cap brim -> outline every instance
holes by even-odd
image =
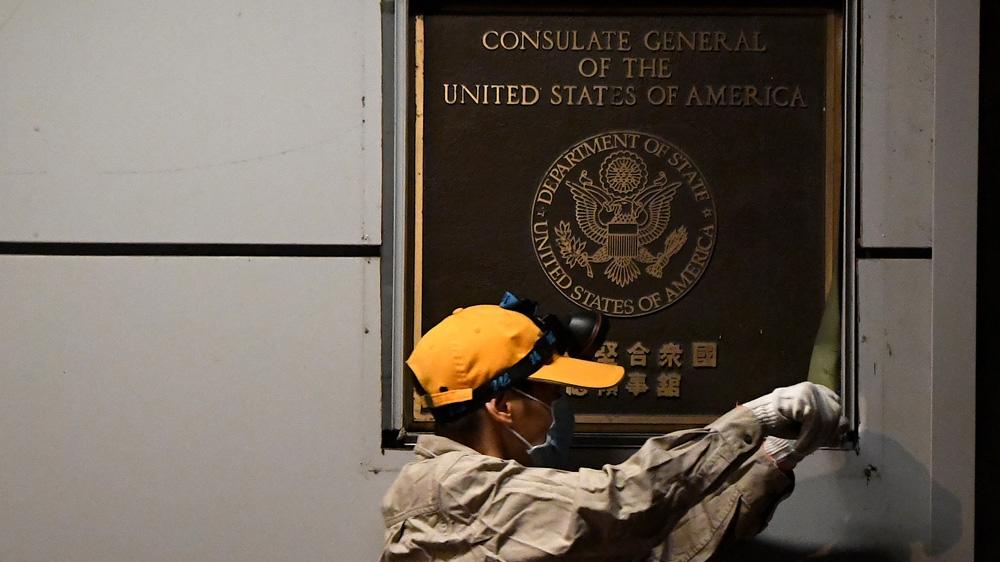
[[[541,368],[529,377],[530,380],[595,389],[605,388],[616,385],[623,377],[625,373],[624,367],[577,359],[561,355],[555,355],[552,361]]]

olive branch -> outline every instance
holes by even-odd
[[[555,231],[561,256],[566,262],[569,267],[584,267],[589,278],[593,278],[593,273],[590,263],[590,257],[586,250],[586,242],[573,236],[571,228],[568,221],[560,221]]]

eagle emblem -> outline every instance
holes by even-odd
[[[575,204],[575,217],[577,225],[586,237],[598,247],[592,252],[588,251],[588,242],[575,237],[568,221],[562,221],[555,229],[561,256],[571,268],[582,267],[590,278],[594,276],[592,264],[607,264],[603,270],[605,276],[620,287],[626,287],[641,276],[641,263],[649,275],[659,279],[672,257],[684,247],[689,234],[683,225],[675,229],[664,239],[662,250],[655,253],[649,249],[668,230],[671,216],[671,204],[682,182],[669,180],[665,172],[660,171],[652,182],[648,182],[648,169],[642,158],[632,150],[619,150],[608,155],[601,164],[597,184],[584,169],[575,181],[566,179]]]

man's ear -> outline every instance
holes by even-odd
[[[490,418],[501,424],[509,426],[513,423],[510,405],[507,399],[506,393],[502,392],[495,397],[484,404],[484,408]]]

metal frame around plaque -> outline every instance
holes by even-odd
[[[383,3],[383,69],[383,95],[384,138],[393,140],[384,144],[384,231],[391,234],[391,240],[384,240],[382,309],[383,313],[383,447],[411,445],[416,433],[431,430],[430,416],[420,414],[413,398],[414,392],[404,370],[405,353],[413,340],[419,338],[420,290],[421,261],[420,257],[423,161],[417,156],[423,153],[422,113],[423,75],[422,17],[412,13],[408,0]],[[846,414],[856,429],[856,326],[855,223],[857,197],[859,74],[859,8],[857,0],[844,0],[840,35],[828,34],[828,42],[840,41],[843,74],[836,80],[829,80],[827,88],[836,88],[842,110],[840,123],[827,120],[827,135],[841,136],[839,160],[827,159],[827,284],[840,263],[840,390]],[[578,414],[576,446],[634,446],[663,429],[663,421],[642,416]],[[675,415],[669,426],[700,425],[714,417],[697,416],[681,420]],[[613,432],[588,431],[610,420],[616,425]],[[414,279],[414,291],[410,292],[407,280]],[[842,446],[849,447],[854,442],[851,436]],[[839,217],[830,214],[839,205]],[[416,235],[407,240],[411,227]],[[410,111],[411,99],[417,109]],[[835,145],[827,143],[828,151]]]

